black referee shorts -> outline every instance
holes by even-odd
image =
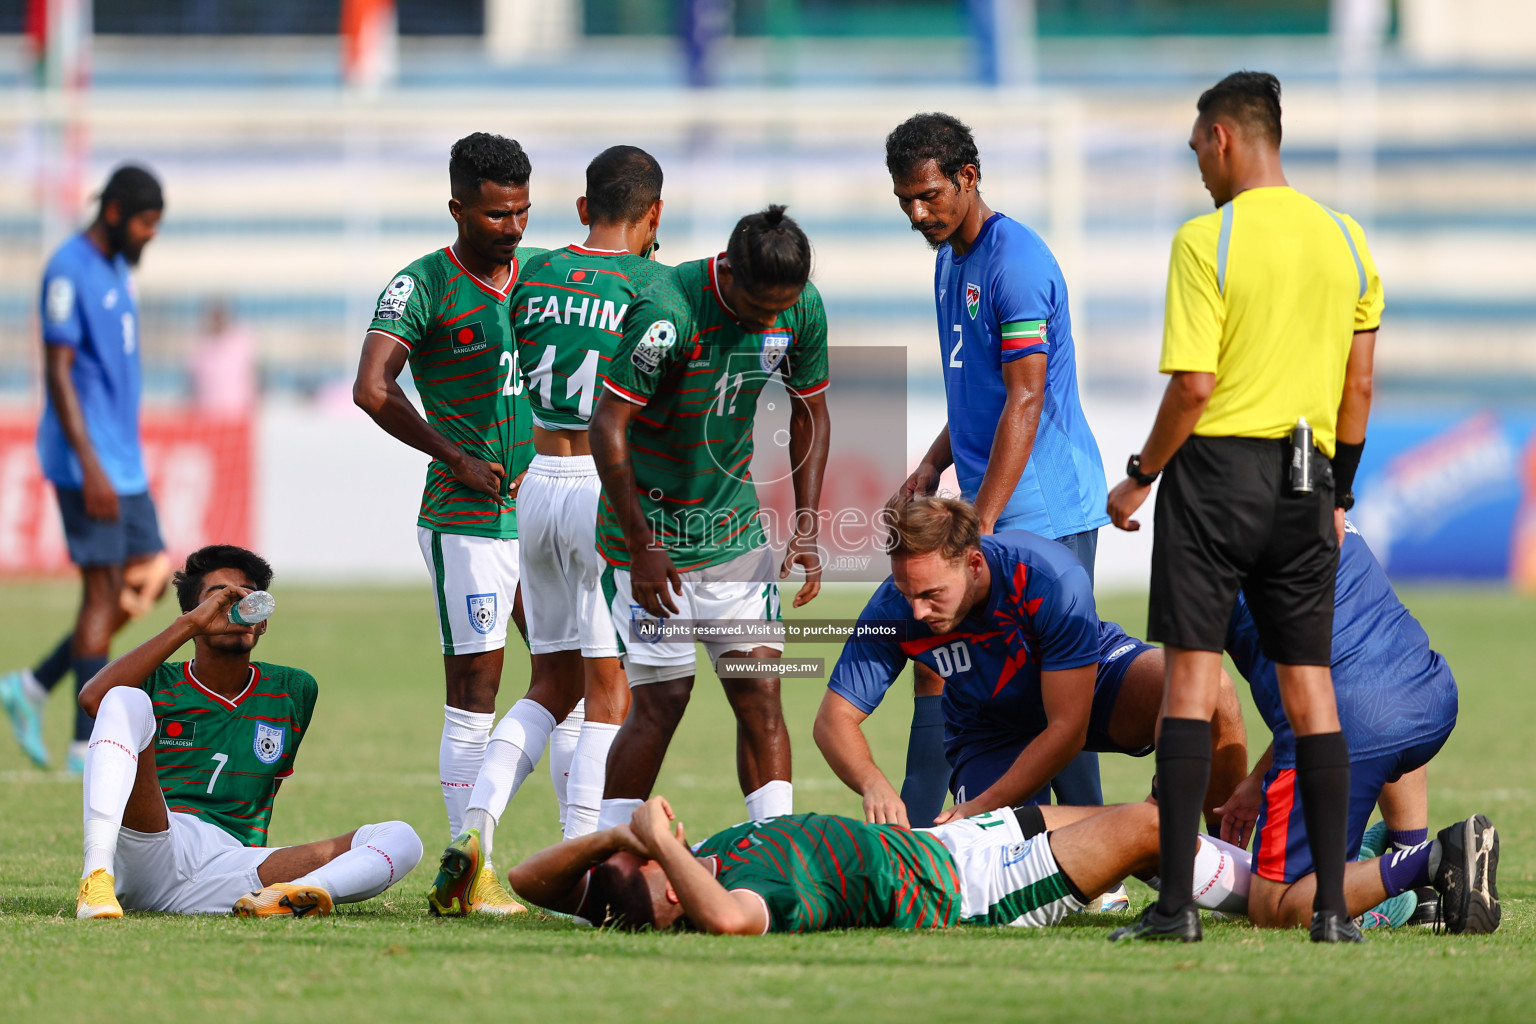
[[[1245,593],[1266,657],[1285,665],[1329,665],[1338,556],[1331,463],[1319,452],[1313,451],[1313,492],[1296,496],[1289,488],[1290,440],[1190,436],[1166,467],[1156,501],[1148,638],[1174,647],[1218,652],[1223,650],[1238,589]]]

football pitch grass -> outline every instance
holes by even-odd
[[[278,582],[279,610],[258,657],[310,670],[320,682],[320,701],[291,778],[277,799],[270,839],[278,845],[336,835],[364,822],[401,818],[415,826],[428,851],[420,867],[384,896],[317,921],[198,919],[131,914],[123,921],[76,922],[73,918],[82,837],[79,780],[30,768],[7,732],[0,732],[0,1003],[9,1021],[222,1021],[605,1021],[771,1019],[873,1022],[921,1017],[960,1020],[1527,1020],[1536,981],[1536,764],[1531,731],[1536,718],[1536,600],[1479,589],[1409,590],[1403,596],[1455,670],[1461,687],[1461,721],[1430,771],[1431,830],[1479,811],[1501,829],[1502,931],[1491,937],[1436,936],[1423,929],[1371,933],[1363,947],[1312,947],[1302,932],[1260,933],[1242,921],[1208,922],[1202,945],[1122,947],[1102,941],[1129,914],[1081,915],[1052,930],[958,928],[943,933],[855,932],[757,938],[603,934],[535,913],[508,920],[439,920],[428,916],[423,896],[447,836],[436,771],[443,687],[427,590],[286,588]],[[658,783],[695,839],[740,820],[744,813],[734,769],[734,722],[707,667]],[[8,584],[0,588],[0,670],[30,663],[64,631],[76,596],[72,583]],[[796,809],[859,814],[859,801],[834,778],[810,738],[821,682],[789,680],[783,699],[794,745]],[[543,763],[509,808],[496,836],[499,869],[559,837],[552,787]],[[867,724],[876,759],[899,784],[910,712],[910,686],[902,683]],[[1141,800],[1152,772],[1151,759],[1102,758],[1106,800]],[[46,711],[49,746],[61,766],[72,708],[62,686]],[[803,610],[820,618],[853,617],[866,592],[836,588]],[[1139,634],[1145,621],[1141,597],[1103,599],[1100,611]],[[516,645],[502,689],[502,711],[525,691],[526,655]],[[173,614],[170,600],[119,638],[115,654],[165,625]],[[1268,739],[1240,682],[1254,756]],[[836,658],[836,646],[805,645],[788,653]],[[1133,911],[1151,895],[1132,881]]]

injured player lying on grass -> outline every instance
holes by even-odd
[[[265,846],[275,792],[292,771],[297,748],[307,732],[317,696],[315,679],[302,670],[252,661],[250,654],[271,620],[249,627],[230,623],[228,610],[247,593],[268,587],[273,571],[262,558],[240,547],[216,545],[194,552],[174,580],[182,614],[164,631],[107,665],[81,690],[79,705],[96,719],[84,763],[84,862],[76,911],[79,919],[121,918],[125,909],[181,914],[324,915],[337,903],[358,902],[379,894],[410,872],[421,858],[422,844],[410,825],[400,821],[365,825],[340,837],[274,850]],[[190,639],[194,644],[194,660],[182,664],[168,661]]]
[[[1087,904],[1086,893],[1102,892],[1132,874],[1151,873],[1158,863],[1158,809],[1148,802],[1100,808],[1034,806],[997,810],[925,830],[872,824],[834,815],[798,814],[734,826],[690,847],[667,801],[657,795],[635,812],[633,822],[549,847],[513,868],[508,879],[520,897],[551,910],[574,914],[588,922],[631,930],[688,927],[709,933],[750,935],[863,927],[918,928],[976,925],[1048,926]],[[1193,890],[1201,907],[1231,913],[1244,913],[1249,876],[1247,852],[1209,836],[1200,836]],[[1437,858],[1435,884],[1444,894],[1465,893],[1472,866],[1464,852],[1447,845]],[[1380,899],[1364,876],[1380,876],[1376,865],[1364,861],[1349,868],[1362,876],[1351,890],[1352,913],[1361,913]]]

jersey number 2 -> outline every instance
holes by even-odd
[[[963,343],[963,336],[961,324],[954,324],[953,329],[955,335],[954,344],[950,352],[949,357],[948,366],[952,368],[961,368],[963,364],[961,357],[961,351]]]

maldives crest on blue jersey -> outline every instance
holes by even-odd
[[[967,310],[971,319],[975,319],[979,310],[981,295],[980,285],[968,281],[965,286],[965,297]]]
[[[772,373],[780,364],[786,355],[792,339],[791,333],[787,331],[775,330],[762,333],[762,347],[760,355],[760,364],[764,374]]]
[[[285,747],[286,727],[269,725],[263,722],[256,722],[253,748],[256,758],[264,764],[273,764],[283,755]]]
[[[470,624],[479,634],[490,634],[496,626],[497,618],[497,593],[473,594],[466,596]]]

